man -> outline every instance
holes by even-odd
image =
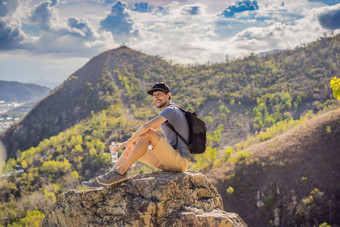
[[[172,124],[181,136],[187,141],[189,140],[189,130],[188,123],[184,114],[180,109],[171,103],[171,97],[170,88],[164,83],[156,83],[147,93],[152,96],[155,104],[161,111],[159,115],[153,119],[139,127],[138,129],[130,139],[114,147],[110,146],[110,151],[113,152],[125,148],[123,153],[117,162],[109,172],[103,175],[98,177],[93,181],[88,182],[86,181],[81,184],[89,188],[97,188],[114,185],[124,181],[127,179],[127,171],[136,161],[140,161],[144,163],[163,170],[165,171],[180,172],[184,172],[188,167],[190,163],[190,152],[189,148],[183,140],[172,130],[164,123],[167,121]],[[157,132],[161,127],[166,137],[166,140],[157,133]],[[153,149],[148,149],[150,144]]]

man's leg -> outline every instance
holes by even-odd
[[[120,166],[117,168],[112,170],[106,174],[98,177],[97,180],[100,184],[107,185],[111,185],[119,183],[126,180],[127,179],[127,175],[126,173],[129,168],[140,158],[147,152],[149,145],[155,146],[158,142],[160,140],[161,136],[153,130],[151,128],[149,131],[141,136],[134,147],[131,153],[124,163]]]
[[[127,159],[122,165],[118,167],[118,172],[121,174],[125,174],[128,169],[146,153],[150,144],[154,147],[158,142],[161,137],[158,133],[151,129],[149,131],[141,136],[137,142],[131,153]]]
[[[159,161],[161,163],[160,166],[164,171],[177,172],[185,172],[191,162],[186,158],[182,157],[179,151],[174,149],[164,138],[161,138],[158,143],[153,149],[152,151]]]
[[[143,163],[149,166],[156,167],[154,168],[162,169],[163,171],[163,166],[159,159],[158,158],[154,153],[152,149],[148,149],[148,150],[138,161]]]
[[[133,149],[134,145],[130,145],[132,146],[130,147],[125,148],[124,152],[121,154],[118,160],[114,165],[112,168],[113,169],[117,169],[124,163],[125,163],[131,153]]]
[[[135,145],[131,145],[131,147],[126,147],[124,151],[112,168],[110,171],[114,171],[113,170],[118,168],[126,161],[132,150],[134,146]],[[101,189],[106,188],[106,186],[102,184],[100,184],[96,179],[92,181],[84,181],[83,180],[82,185],[88,188],[95,189]]]
[[[175,150],[164,138],[160,138],[156,146],[153,146],[153,149],[148,149],[148,150],[138,161],[142,162],[150,166],[152,166],[165,171],[178,172],[185,172],[188,167],[190,163],[190,161],[184,158],[180,155],[179,151]]]

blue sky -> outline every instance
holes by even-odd
[[[340,33],[340,0],[222,0],[211,1],[205,0],[197,1],[187,0],[183,1],[155,0],[144,1],[84,0],[0,0],[0,80],[11,80],[44,84],[60,84],[93,57],[108,49],[117,48],[123,43],[132,48],[151,55],[157,55],[179,64],[200,64],[210,62],[224,62],[227,54],[229,59],[242,58],[252,53],[256,54],[281,49],[292,48],[315,40],[324,34]]]

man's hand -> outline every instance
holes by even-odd
[[[117,152],[122,149],[125,148],[125,149],[124,153],[126,157],[128,157],[133,149],[134,148],[134,144],[132,142],[126,141],[122,143],[116,143],[116,145],[114,146],[110,145],[109,148],[110,152],[113,153]]]
[[[113,153],[117,152],[127,146],[128,141],[126,141],[122,143],[117,143],[114,145],[109,145],[109,149],[111,153]]]

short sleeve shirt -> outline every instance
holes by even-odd
[[[187,141],[189,140],[189,130],[188,123],[184,114],[178,107],[172,105],[168,105],[165,109],[161,111],[159,115],[165,117],[174,127],[179,134]],[[190,160],[190,151],[188,146],[183,142],[181,138],[164,123],[163,122],[161,126],[166,138],[168,143],[175,149],[179,150],[181,156],[189,160]],[[175,146],[177,141],[176,137],[178,137],[178,143],[176,148]],[[173,104],[175,103],[170,103]]]

